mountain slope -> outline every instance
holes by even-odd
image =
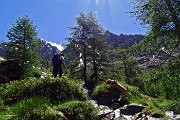
[[[144,39],[144,36],[139,34],[131,35],[132,34],[128,35],[123,34],[117,35],[112,33],[108,31],[106,33],[108,37],[108,38],[107,42],[111,45],[112,45],[113,48],[117,48],[120,44],[124,44],[124,47],[127,48],[131,46],[136,43],[138,43]]]
[[[43,58],[48,60],[51,61],[53,56],[55,56],[53,55],[61,52],[56,46],[53,46],[49,43],[45,41],[41,40],[39,40],[39,52],[40,56],[44,57]]]

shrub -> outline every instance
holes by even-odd
[[[177,99],[180,98],[179,90],[180,86],[180,60],[178,59],[174,59],[176,60],[169,60],[168,64],[162,68],[151,69],[147,70],[141,75],[138,77],[137,78],[137,83],[139,83],[140,84],[136,84],[140,89],[142,91],[146,94],[151,96],[154,97],[163,97],[167,99],[175,100],[179,100]]]
[[[57,79],[51,78],[45,78],[37,79],[33,78],[20,81],[14,81],[0,86],[0,96],[4,102],[4,104],[9,105],[17,101],[18,101],[35,96],[40,96],[48,98],[53,102],[64,102],[68,100],[86,100],[86,96],[84,92],[80,89],[79,85],[72,80],[67,78],[68,77],[64,77],[60,78],[55,78]]]
[[[164,116],[165,115],[164,111],[161,110],[155,107],[154,108],[150,107],[148,107],[146,108],[141,112],[147,115],[151,115],[150,116],[159,118]]]
[[[177,102],[176,102],[168,108],[171,110],[174,111],[175,114],[180,114],[180,101],[179,101]]]
[[[65,116],[68,120],[98,120],[98,116],[97,111],[93,105],[91,103],[82,101],[71,101],[67,102],[59,106],[58,107],[57,109],[63,112]]]
[[[44,83],[42,84],[37,85],[39,86],[34,87],[34,92],[32,92],[39,96],[40,94],[40,96],[44,96],[49,98],[54,102],[59,101],[64,102],[68,100],[86,100],[86,96],[84,92],[80,88],[79,83],[78,85],[75,81],[68,78],[64,76],[60,79],[59,78],[53,79],[49,79],[49,81],[44,81]]]
[[[33,77],[40,77],[42,73],[41,72],[40,68],[36,67],[32,69],[32,73]]]
[[[3,101],[0,97],[0,112],[8,108],[7,107],[7,105],[6,107],[3,103]]]

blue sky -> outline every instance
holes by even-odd
[[[75,18],[78,17],[80,12],[84,12],[87,13],[91,11],[95,14],[97,19],[104,29],[117,34],[146,34],[146,29],[141,27],[138,22],[127,13],[128,12],[133,10],[133,6],[130,0],[1,0],[0,7],[0,40],[7,40],[6,34],[10,27],[12,27],[12,23],[14,23],[18,17],[22,17],[26,15],[30,17],[36,27],[37,25],[38,37],[39,37],[47,41],[53,42],[58,44],[61,43],[66,43],[65,38],[69,36],[70,31],[67,27],[71,26],[76,25]]]

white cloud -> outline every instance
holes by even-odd
[[[46,42],[51,44],[51,45],[56,47],[61,51],[64,49],[61,44],[54,43],[52,42],[48,42],[48,41]]]

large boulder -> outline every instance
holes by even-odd
[[[112,109],[116,109],[125,105],[126,104],[128,104],[128,101],[122,97],[122,92],[116,88],[112,85],[104,83],[102,83],[97,86],[96,87],[93,91],[91,96],[92,98],[92,99],[96,100],[98,105],[104,105],[110,107]]]

